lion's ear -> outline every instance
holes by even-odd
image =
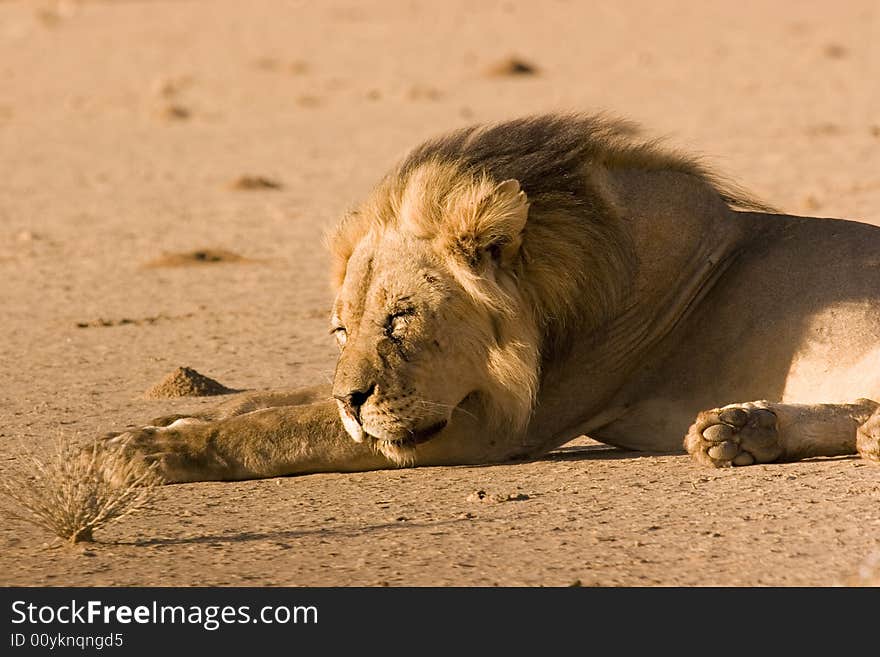
[[[522,234],[528,215],[529,202],[518,181],[511,179],[500,183],[470,201],[471,207],[463,211],[458,233],[451,246],[458,256],[465,260],[473,270],[482,271],[491,266],[500,267],[509,266],[517,258],[521,246]]]

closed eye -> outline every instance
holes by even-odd
[[[333,335],[337,342],[340,347],[344,346],[346,342],[347,338],[347,328],[340,326],[339,327],[335,327],[330,330],[331,335]]]
[[[411,318],[415,315],[415,308],[405,308],[389,314],[385,324],[384,331],[386,336],[393,340],[398,341],[402,338],[409,323]]]

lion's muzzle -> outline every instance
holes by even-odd
[[[365,435],[363,428],[358,419],[350,412],[345,404],[341,401],[337,400],[340,415],[343,426],[346,431],[353,440],[358,443],[363,442]]]

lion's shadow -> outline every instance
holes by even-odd
[[[358,537],[371,532],[401,531],[415,527],[434,527],[474,521],[471,519],[455,519],[428,523],[410,522],[395,522],[332,528],[323,527],[295,530],[282,530],[262,532],[246,532],[201,535],[197,536],[143,539],[131,541],[115,541],[113,544],[146,547],[203,544],[230,544],[266,540],[280,541],[315,536],[330,538]]]
[[[568,461],[591,460],[612,460],[631,459],[658,456],[680,456],[685,454],[684,450],[666,451],[640,451],[624,449],[602,444],[597,445],[577,445],[563,446],[529,461]]]
[[[394,522],[331,528],[325,527],[257,532],[245,532],[202,535],[198,536],[143,539],[132,541],[118,541],[117,544],[145,547],[203,544],[232,544],[266,540],[283,541],[319,535],[328,538],[340,538],[362,536],[366,533],[377,532],[402,531],[416,527],[429,527],[434,528],[445,525],[452,526],[480,521],[473,518],[455,518],[447,520],[427,523],[413,522]],[[523,460],[518,462],[615,460],[640,458],[662,455],[683,455],[682,451],[670,452],[647,452],[622,449],[602,444],[595,445],[573,445],[563,446],[540,456]],[[499,467],[498,463],[463,466],[458,467],[471,468]]]

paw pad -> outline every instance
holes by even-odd
[[[745,466],[760,462],[769,462],[777,459],[782,452],[777,433],[777,417],[772,411],[764,407],[749,402],[749,404],[726,407],[700,413],[685,439],[685,448],[698,460],[714,467]]]

